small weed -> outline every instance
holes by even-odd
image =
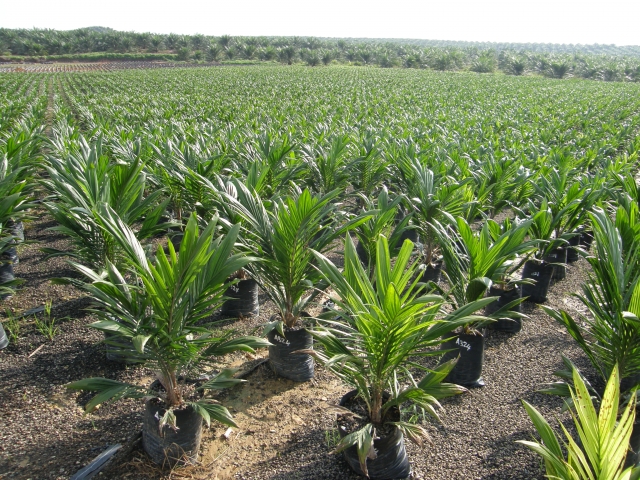
[[[333,450],[337,445],[341,439],[338,431],[336,427],[324,431],[325,437],[325,444],[329,450]]]
[[[5,312],[7,319],[4,323],[3,326],[11,342],[16,342],[19,338],[20,330],[21,326],[19,320],[13,316],[13,312],[6,308]]]
[[[407,408],[403,408],[401,405],[401,417],[408,419],[407,422],[414,425],[421,424],[429,423],[430,418],[426,411],[422,408],[414,404],[413,404]]]
[[[56,324],[57,320],[51,316],[52,306],[52,302],[50,299],[45,302],[44,309],[44,318],[40,319],[34,316],[36,329],[42,334],[50,340],[53,340],[55,336],[59,333],[59,328]]]
[[[36,328],[39,332],[50,340],[53,340],[58,333],[59,329],[55,324],[55,319],[51,318],[40,319],[36,317],[35,320],[35,324]]]
[[[51,299],[47,299],[44,306],[44,313],[47,319],[51,319],[52,300]]]

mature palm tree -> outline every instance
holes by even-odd
[[[256,45],[252,44],[246,44],[240,48],[241,52],[241,53],[244,58],[249,60],[254,59],[257,53],[257,49]]]
[[[320,59],[322,63],[326,66],[330,64],[335,57],[335,56],[331,50],[321,50],[320,53]]]
[[[562,79],[566,77],[570,72],[572,68],[571,64],[567,60],[563,59],[554,59],[548,63],[547,75],[553,78],[558,79]]]
[[[218,42],[223,49],[228,49],[231,45],[233,41],[233,37],[229,35],[223,35],[218,38]]]
[[[216,44],[211,44],[208,49],[207,49],[205,54],[206,58],[207,61],[211,62],[215,62],[219,61],[220,58],[222,53],[222,49]]]
[[[150,43],[151,47],[151,51],[156,52],[158,52],[161,48],[163,44],[163,40],[161,36],[157,35],[153,35],[150,39],[149,43]]]
[[[261,58],[264,60],[269,61],[274,60],[277,58],[278,54],[278,50],[272,45],[268,45],[261,53]]]
[[[306,61],[308,66],[314,67],[320,64],[320,56],[319,56],[317,51],[313,50],[306,54]]]
[[[295,47],[290,45],[281,49],[279,53],[281,61],[288,64],[288,65],[292,65],[297,55],[297,51]]]
[[[135,33],[133,36],[133,41],[135,45],[138,49],[144,50],[148,49],[151,43],[151,38],[152,38],[150,33]]]
[[[166,36],[164,40],[165,44],[169,50],[174,50],[177,48],[178,44],[179,37],[177,34],[171,33]]]
[[[191,46],[196,50],[202,50],[205,46],[207,42],[207,38],[204,35],[200,34],[196,34],[190,37]]]

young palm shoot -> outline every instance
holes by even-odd
[[[454,218],[462,214],[466,200],[464,195],[465,191],[464,187],[468,181],[459,182],[455,180],[441,171],[435,171],[424,165],[410,148],[399,160],[398,165],[401,175],[402,190],[409,199],[409,206],[413,210],[419,235],[423,243],[424,262],[427,266],[436,264],[441,254],[436,229],[438,223],[446,225],[454,223]]]
[[[610,219],[608,213],[601,209],[595,209],[590,217],[596,243],[597,255],[588,259],[593,271],[578,298],[588,310],[590,315],[579,315],[578,322],[567,311],[543,307],[546,312],[563,325],[585,353],[603,380],[607,379],[614,367],[618,367],[626,389],[631,389],[640,382],[640,234],[630,235],[625,244],[621,230],[629,232],[631,228],[627,222],[630,218],[621,213],[617,219],[620,228]]]
[[[176,428],[174,410],[189,404],[209,424],[211,417],[226,425],[234,425],[233,419],[226,408],[209,399],[192,400],[185,398],[186,386],[182,378],[199,374],[218,357],[237,350],[252,352],[257,348],[270,345],[264,339],[253,337],[232,338],[231,333],[216,334],[201,323],[221,303],[228,276],[254,259],[233,252],[239,226],[232,227],[224,237],[216,235],[218,227],[215,217],[200,233],[195,214],[191,215],[185,229],[185,235],[178,255],[170,244],[168,257],[160,246],[153,261],[148,260],[133,231],[108,208],[104,208],[100,213],[103,226],[116,240],[129,257],[131,269],[125,277],[114,264],[107,262],[106,276],[77,263],[73,265],[93,282],[84,287],[98,307],[93,312],[100,318],[90,326],[106,332],[116,332],[132,341],[136,350],[121,352],[143,361],[155,372],[164,392],[154,391],[144,387],[102,378],[93,378],[77,381],[67,385],[72,389],[99,392],[86,406],[88,413],[104,402],[125,398],[161,397],[165,409],[159,425]],[[200,386],[201,390],[223,388],[242,382],[232,377],[232,372],[225,370]]]
[[[495,281],[503,281],[516,256],[532,248],[533,243],[525,240],[530,223],[517,224],[496,238],[494,236],[500,227],[490,219],[479,232],[475,233],[463,218],[457,217],[457,232],[452,228],[436,226],[446,266],[445,278],[449,288],[445,291],[436,286],[456,308],[484,298]],[[523,300],[516,298],[494,311],[485,312],[485,316],[477,316],[469,320],[445,346],[449,351],[445,353],[441,362],[460,355],[458,363],[449,376],[449,381],[470,387],[482,387],[485,383],[481,377],[484,357],[484,337],[481,328],[505,318],[519,321],[524,316],[513,309]],[[488,296],[485,300],[498,303],[502,300],[497,296]]]
[[[599,412],[597,413],[591,399],[589,391],[577,370],[573,370],[573,387],[570,392],[573,405],[572,414],[579,440],[575,439],[561,422],[560,426],[566,438],[564,446],[567,451],[566,458],[559,440],[550,425],[534,407],[523,400],[523,404],[541,438],[541,442],[520,440],[518,441],[542,457],[547,477],[565,480],[594,479],[626,480],[639,478],[640,470],[639,466],[624,467],[635,418],[636,395],[634,395],[618,417],[620,396],[618,368],[614,366],[606,386]]]
[[[508,278],[519,255],[526,255],[535,248],[537,240],[525,240],[532,222],[529,220],[513,224],[507,222],[505,230],[493,220],[486,221],[480,231],[474,232],[468,222],[460,216],[456,220],[457,231],[438,226],[437,230],[447,269],[445,276],[449,285],[448,296],[453,304],[459,306],[483,298],[494,283],[505,285],[520,283]]]
[[[224,192],[220,192],[236,214],[242,218],[244,230],[240,240],[252,251],[258,253],[262,261],[250,264],[247,268],[275,303],[281,318],[270,326],[282,332],[282,327],[292,328],[296,326],[303,310],[319,291],[313,289],[321,278],[313,264],[314,257],[310,248],[325,253],[334,239],[365,221],[368,217],[357,217],[341,226],[337,225],[337,204],[333,203],[339,195],[339,191],[335,190],[324,195],[312,195],[308,188],[296,195],[273,201],[269,211],[256,192],[252,192],[239,181],[232,180],[237,196]]]
[[[517,160],[507,156],[498,159],[492,151],[484,161],[477,161],[470,165],[476,186],[474,194],[479,199],[485,199],[482,203],[488,217],[492,218],[506,208],[530,196],[533,191],[529,179],[531,172]]]
[[[240,165],[247,180],[247,184],[263,199],[272,198],[288,188],[289,184],[295,182],[300,176],[305,167],[303,163],[297,160],[295,156],[295,147],[289,136],[284,136],[280,139],[272,138],[271,134],[265,133],[259,137],[256,141],[245,146],[247,151],[242,156],[242,161]]]
[[[27,209],[31,206],[28,202],[29,197],[26,176],[27,168],[22,166],[0,149],[0,199],[0,300],[11,296],[16,286],[23,282],[14,278],[13,265],[17,260],[16,244],[21,240],[16,236],[15,230],[12,226],[26,217]]]
[[[600,195],[602,188],[602,178],[591,178],[586,182],[570,181],[569,173],[564,169],[553,168],[549,170],[547,174],[540,177],[534,186],[540,198],[544,201],[551,213],[553,229],[553,239],[570,239],[573,231],[583,223],[589,210]]]
[[[305,162],[309,171],[309,188],[316,191],[322,195],[337,189],[343,193],[348,185],[351,174],[347,158],[349,153],[350,141],[349,136],[337,136],[326,141],[331,143],[328,149],[320,146],[313,147],[308,145],[303,148]]]
[[[44,204],[59,225],[51,229],[69,237],[74,248],[66,252],[48,248],[42,250],[52,256],[68,256],[94,270],[104,269],[109,261],[121,268],[121,262],[124,258],[116,240],[99,226],[97,211],[101,205],[108,205],[127,226],[140,223],[140,228],[136,229],[136,238],[141,239],[147,238],[164,229],[159,220],[169,201],[160,202],[160,190],[146,194],[147,181],[144,170],[145,164],[135,152],[128,162],[113,163],[103,150],[101,138],[89,144],[81,136],[77,145],[72,144],[72,150],[62,158],[51,157],[47,169],[50,177],[43,182],[51,195]]]
[[[455,364],[455,360],[440,365],[431,371],[414,361],[416,357],[440,354],[434,347],[442,343],[442,336],[471,320],[473,313],[486,305],[490,300],[484,299],[470,303],[448,314],[443,313],[444,299],[437,295],[422,295],[415,274],[417,263],[411,263],[412,241],[405,240],[396,259],[392,263],[387,239],[381,235],[377,241],[375,269],[372,279],[359,260],[352,239],[346,236],[344,270],[340,271],[333,263],[320,253],[315,252],[319,269],[335,291],[335,305],[339,320],[320,320],[322,326],[313,331],[314,338],[325,348],[312,352],[321,362],[347,384],[357,390],[357,394],[366,405],[368,418],[363,427],[345,436],[336,447],[337,452],[356,445],[361,471],[367,475],[367,459],[375,459],[374,442],[377,433],[386,423],[398,427],[413,440],[420,442],[426,437],[426,432],[419,426],[401,420],[391,421],[387,413],[402,403],[411,402],[437,418],[438,399],[462,393],[465,389],[456,385],[441,383]],[[426,373],[422,379],[415,379],[409,368]]]
[[[401,195],[391,199],[387,189],[384,185],[375,202],[363,195],[358,195],[364,207],[363,213],[374,212],[369,219],[355,228],[354,232],[358,239],[357,251],[363,263],[367,264],[370,272],[374,270],[376,256],[377,240],[380,235],[384,235],[388,240],[391,254],[394,258],[398,253],[401,247],[403,233],[408,232],[411,215],[406,216],[397,224],[396,217],[401,203],[405,198]]]
[[[223,192],[219,193],[243,220],[242,240],[248,251],[257,252],[262,260],[246,266],[252,276],[268,294],[279,310],[279,316],[274,316],[265,328],[265,334],[273,340],[274,346],[270,347],[270,363],[277,374],[295,381],[306,381],[312,378],[314,373],[313,360],[309,355],[293,355],[294,351],[311,347],[312,339],[300,321],[308,304],[321,290],[321,277],[314,265],[314,257],[311,249],[326,252],[334,239],[366,219],[366,217],[357,217],[342,225],[338,225],[338,210],[335,201],[340,191],[335,190],[325,195],[313,196],[307,188],[296,196],[289,196],[272,202],[272,208],[268,211],[258,194],[249,190],[240,181],[234,181],[236,196]]]
[[[368,198],[372,198],[381,185],[389,178],[390,170],[390,160],[383,155],[380,146],[377,144],[379,140],[373,132],[367,131],[360,134],[360,138],[357,144],[358,150],[358,156],[351,161],[349,168],[352,173],[350,182],[353,187],[354,191],[358,192]]]

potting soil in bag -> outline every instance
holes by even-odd
[[[225,292],[225,296],[229,297],[223,304],[221,308],[221,315],[228,317],[236,317],[254,315],[259,314],[259,301],[258,297],[259,289],[257,282],[251,278],[246,280],[242,280],[235,284],[230,286]]]
[[[314,366],[313,359],[310,355],[293,353],[298,350],[307,350],[313,348],[313,338],[308,331],[304,329],[298,330],[285,330],[285,337],[281,336],[277,331],[273,330],[268,333],[267,337],[272,346],[269,347],[269,357],[270,363],[276,374],[282,377],[290,379],[297,382],[303,382],[312,379],[314,375]]]

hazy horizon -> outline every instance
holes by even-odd
[[[296,36],[326,38],[399,39],[510,43],[599,44],[623,46],[640,45],[640,34],[635,23],[640,16],[640,1],[615,0],[605,3],[597,1],[553,0],[523,0],[516,2],[505,0],[434,0],[419,3],[406,0],[398,0],[393,3],[357,0],[330,0],[314,5],[306,5],[290,0],[273,0],[269,3],[250,0],[237,0],[232,4],[218,1],[186,0],[178,4],[164,0],[152,2],[148,0],[118,0],[93,8],[78,0],[47,2],[40,0],[25,0],[19,3],[4,3],[0,27],[11,28],[70,30],[95,26],[109,27],[115,30],[136,32],[242,36]]]

